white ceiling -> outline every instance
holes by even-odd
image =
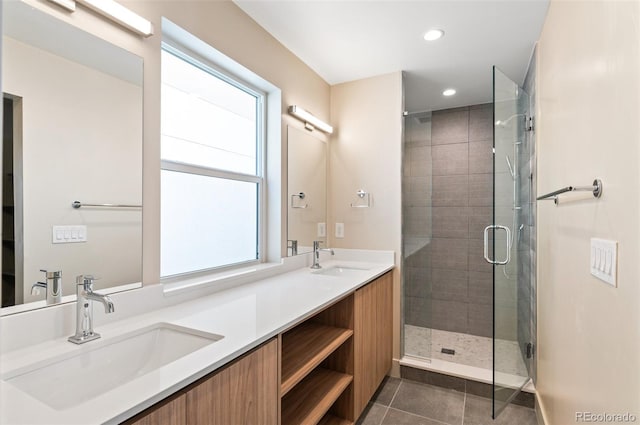
[[[522,84],[534,45],[539,37],[548,5],[548,0],[460,1],[456,0],[378,1],[234,0],[236,4],[329,83],[336,84],[401,70],[405,72],[405,109],[411,112],[442,109],[492,101],[492,75],[491,68],[494,64],[518,83]],[[425,42],[423,34],[432,27],[445,30],[445,36],[436,42]],[[449,98],[442,97],[442,90],[450,87],[456,88],[457,94]]]

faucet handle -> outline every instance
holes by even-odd
[[[94,281],[100,279],[91,275],[78,275],[76,278],[76,284],[84,286],[85,290],[90,289],[92,288]]]
[[[41,272],[45,273],[45,279],[47,279],[60,278],[62,275],[62,271],[60,270],[51,271],[46,269],[40,269],[40,273]]]

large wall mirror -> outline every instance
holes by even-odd
[[[288,218],[287,251],[288,256],[300,254],[312,251],[313,241],[318,239],[326,244],[327,182],[327,143],[306,130],[288,126]]]
[[[95,289],[140,287],[142,248],[142,103],[143,59],[19,1],[3,2],[2,75],[3,110],[2,221],[2,315],[48,305],[46,290],[33,284],[46,281],[43,271],[61,271],[62,297],[48,303],[75,300],[75,276],[82,274],[94,274],[97,278]],[[98,204],[119,204],[127,207],[100,206]],[[74,200],[84,204],[79,208],[72,207]]]

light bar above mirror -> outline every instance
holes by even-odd
[[[328,134],[333,134],[333,127],[313,115],[307,111],[296,105],[291,105],[288,110],[289,114],[305,122],[305,128],[311,131],[316,128]]]
[[[132,31],[145,37],[152,36],[154,31],[153,24],[149,21],[113,0],[76,0],[48,0],[58,5],[71,12],[74,12],[76,8],[76,3],[80,3]]]

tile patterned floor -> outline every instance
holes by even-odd
[[[357,423],[359,425],[531,425],[537,425],[535,410],[524,407],[510,404],[495,421],[491,419],[491,400],[465,393],[403,379],[387,377],[375,395],[367,408]]]
[[[424,328],[405,324],[405,353],[416,357],[433,358],[492,370],[493,354],[493,345],[492,338],[460,333]],[[527,371],[520,352],[517,342],[497,339],[495,344],[499,354],[496,359],[496,368],[501,372],[521,376],[527,376]],[[455,349],[455,355],[448,355],[441,352],[442,348]]]

